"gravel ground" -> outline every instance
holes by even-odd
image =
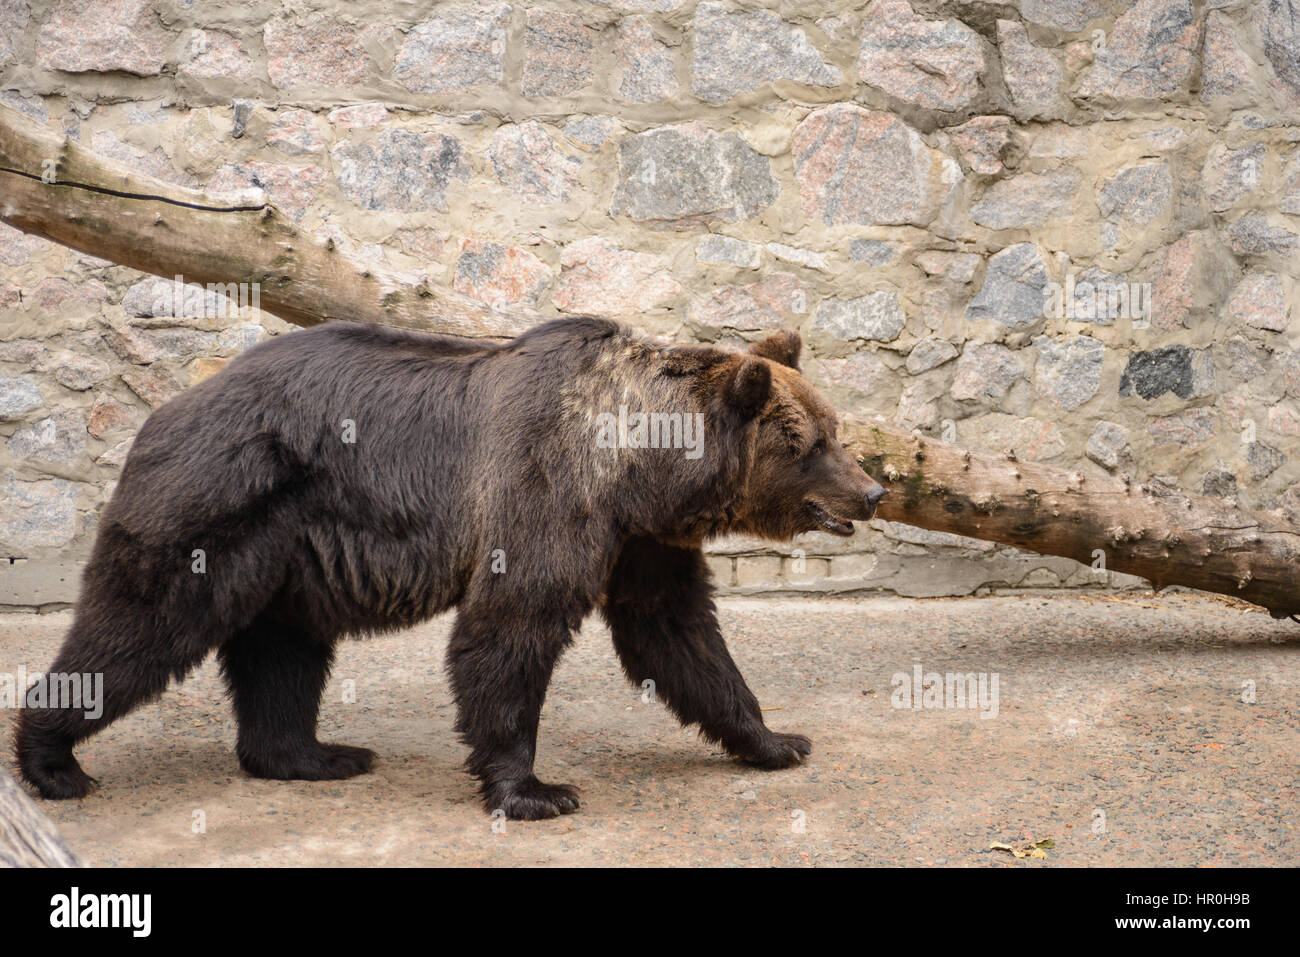
[[[453,706],[441,665],[449,618],[403,634],[344,645],[322,709],[321,738],[376,749],[375,773],[340,783],[270,782],[244,777],[233,758],[234,723],[211,660],[188,681],[79,748],[82,765],[104,785],[86,801],[43,805],[87,863],[99,865],[903,865],[997,866],[1274,865],[1300,861],[1298,625],[1210,597],[1034,596],[950,600],[726,600],[719,607],[731,648],[773,727],[811,735],[815,752],[803,767],[770,774],[737,764],[678,726],[664,708],[624,683],[603,627],[590,621],[557,671],[542,718],[538,776],[580,786],[584,805],[577,814],[546,822],[493,824],[477,803],[452,730]],[[972,672],[998,677],[997,717],[983,718],[978,708],[894,708],[892,676],[917,664],[930,673]],[[46,668],[70,620],[65,614],[0,616],[0,673]],[[1045,860],[988,849],[994,841],[1017,846],[1050,838]]]

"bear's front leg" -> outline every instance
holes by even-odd
[[[471,749],[466,768],[481,782],[480,793],[488,813],[501,809],[510,820],[539,820],[573,812],[579,809],[576,787],[544,783],[533,774],[540,711],[553,669],[571,636],[564,615],[532,614],[519,607],[504,611],[469,606],[460,609],[448,649],[448,665],[458,710],[456,729]]]
[[[775,770],[798,764],[811,753],[811,741],[803,735],[775,733],[765,726],[759,704],[730,655],[717,624],[708,567],[701,550],[673,547],[643,537],[627,541],[610,577],[603,614],[611,630],[614,644],[628,678],[637,685],[648,679],[654,681],[656,692],[684,725],[697,724],[707,739],[721,743],[730,754],[760,767]]]

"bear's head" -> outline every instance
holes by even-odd
[[[733,530],[776,540],[786,540],[805,531],[823,530],[842,537],[854,534],[854,521],[870,519],[886,490],[861,468],[837,440],[837,417],[833,408],[799,373],[800,335],[793,330],[783,330],[751,346],[749,353],[734,353],[722,371],[725,400],[741,420],[752,422],[752,454],[741,480],[741,491],[733,505]]]

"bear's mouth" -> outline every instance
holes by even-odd
[[[852,536],[856,530],[852,521],[833,514],[816,502],[808,501],[806,505],[818,525],[835,535],[845,537]]]

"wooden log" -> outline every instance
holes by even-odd
[[[6,770],[0,769],[0,867],[82,867],[76,855],[61,838],[55,826]]]
[[[1266,607],[1276,618],[1300,614],[1300,530],[1279,515],[1238,509],[1217,498],[1184,495],[1159,485],[1138,485],[1123,477],[1086,477],[1081,473],[1018,460],[1013,449],[998,455],[976,453],[915,434],[905,434],[877,425],[848,420],[841,427],[840,437],[866,470],[891,490],[878,507],[878,515],[887,520],[1009,545],[1042,554],[1068,557],[1091,566],[1100,558],[1104,568],[1150,579],[1156,590],[1175,584],[1236,597]]]
[[[0,221],[75,249],[169,279],[181,275],[186,283],[258,283],[261,309],[303,327],[338,319],[384,324],[468,337],[502,338],[516,334],[541,320],[535,312],[497,312],[475,299],[378,266],[349,260],[330,238],[322,241],[304,232],[255,188],[224,196],[212,196],[140,175],[122,164],[100,157],[9,107],[0,107]]]

